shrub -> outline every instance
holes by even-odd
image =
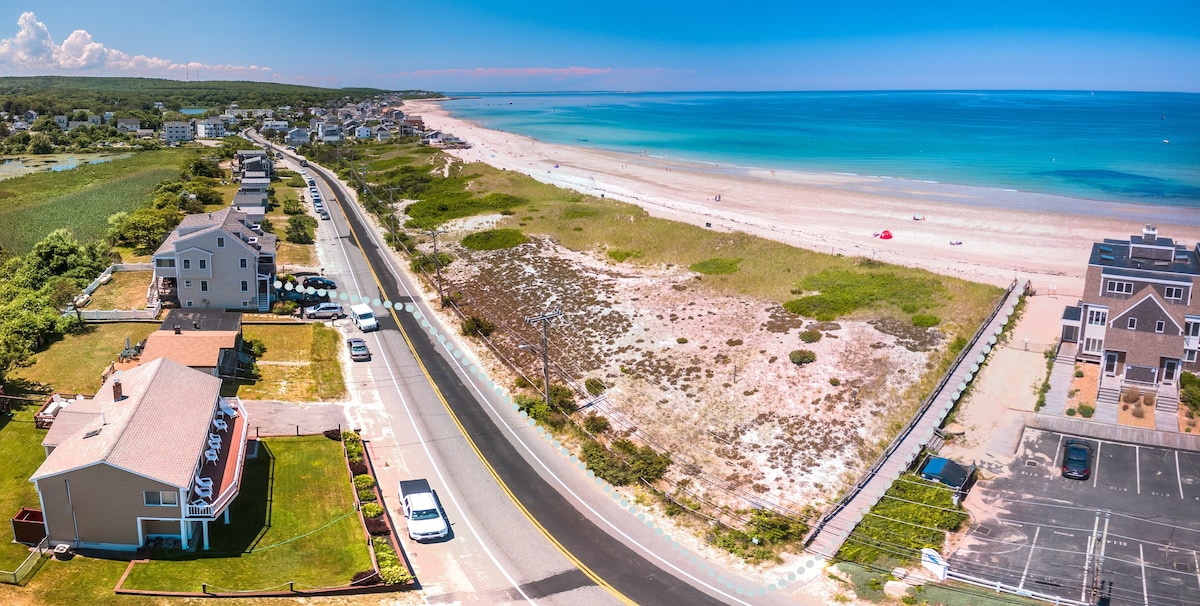
[[[1078,411],[1081,416],[1085,418],[1090,418],[1094,415],[1095,411],[1094,407],[1088,404],[1079,404]]]
[[[744,341],[740,339],[730,339],[726,341],[726,345],[732,347],[743,345]]]
[[[601,380],[594,378],[588,378],[585,382],[585,388],[590,395],[597,396],[605,391],[606,387]]]
[[[593,413],[589,413],[584,420],[584,427],[590,434],[602,434],[610,428],[610,422],[606,417]]]
[[[811,363],[816,361],[816,353],[810,350],[802,350],[804,349],[792,351],[789,355],[789,360],[793,363],[800,366]]]
[[[684,337],[680,337],[676,339],[676,340],[678,344],[684,344],[688,343],[688,339]]]
[[[439,252],[436,257],[432,254],[423,254],[413,257],[411,264],[411,268],[416,272],[433,273],[438,266],[445,267],[449,265],[453,259],[447,254],[443,252]]]
[[[377,500],[374,490],[370,488],[364,489],[358,489],[357,494],[359,501],[364,503],[373,502]]]
[[[917,327],[921,327],[928,328],[936,326],[940,323],[940,319],[936,316],[928,314],[917,314],[912,317],[912,324]]]
[[[1141,391],[1137,388],[1130,388],[1122,393],[1122,400],[1129,403],[1133,403],[1138,401],[1141,396]]]
[[[1145,417],[1145,409],[1140,406],[1136,406],[1131,412],[1131,414],[1134,418],[1141,419]]]
[[[807,329],[800,333],[799,337],[802,342],[810,344],[820,341],[823,335],[822,331],[815,329]]]
[[[463,247],[473,250],[494,250],[512,248],[528,242],[528,237],[517,229],[496,229],[477,232],[469,235],[462,239],[461,243]]]
[[[461,331],[464,336],[477,336],[488,337],[497,329],[493,323],[473,315],[463,321]]]
[[[1154,408],[1156,401],[1156,394],[1152,393],[1147,393],[1143,395],[1142,401],[1145,405]]]
[[[403,584],[412,580],[411,575],[405,567],[397,565],[397,566],[380,567],[380,575],[384,583],[391,585]]]
[[[641,257],[642,253],[639,251],[632,251],[615,249],[611,249],[606,252],[608,257],[619,263],[623,262],[628,259]]]
[[[336,441],[341,441],[341,432],[337,429],[330,429],[323,432],[323,435],[328,439]]]
[[[375,550],[377,564],[381,568],[400,565],[400,560],[395,551],[386,537],[372,537],[372,543]]]
[[[367,518],[376,518],[382,516],[384,512],[383,507],[375,503],[369,503],[362,506],[362,515]]]
[[[362,441],[360,436],[355,432],[346,430],[341,433],[341,440],[347,444],[356,443],[360,445]]]
[[[316,227],[316,219],[307,215],[294,215],[289,217],[285,231],[285,240],[290,243],[299,244],[312,244],[314,240],[312,232]]]
[[[293,198],[286,198],[282,204],[282,210],[287,215],[298,215],[306,213],[303,205],[300,201]]]
[[[936,302],[945,288],[937,278],[921,278],[888,271],[863,271],[847,269],[831,269],[806,277],[801,284],[804,292],[815,292],[820,293],[785,302],[782,306],[792,313],[826,321],[830,321],[859,309],[890,303],[908,313],[914,313]]]
[[[840,386],[841,382],[839,378],[835,377],[831,377],[829,380],[829,384],[832,386]]]
[[[293,301],[276,301],[271,310],[273,314],[280,315],[294,315],[298,308],[298,304]]]
[[[1074,416],[1078,413],[1077,412],[1075,408],[1067,408],[1065,412],[1067,416]]]
[[[1075,378],[1083,378],[1085,373],[1081,370],[1076,370],[1074,374]]]
[[[360,490],[374,488],[376,485],[376,480],[368,474],[364,474],[354,476],[354,484],[356,489]]]
[[[742,259],[711,258],[693,264],[689,266],[689,270],[706,275],[711,275],[730,274],[736,272]]]
[[[368,467],[361,457],[357,461],[353,460],[349,461],[349,468],[353,476],[354,475],[358,475],[368,473]]]

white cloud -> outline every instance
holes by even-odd
[[[8,67],[16,72],[32,75],[67,72],[110,73],[145,76],[176,77],[183,75],[188,69],[208,75],[235,76],[261,76],[270,74],[270,67],[225,64],[179,63],[166,59],[131,54],[115,49],[109,48],[98,42],[85,30],[75,30],[60,44],[56,44],[46,25],[38,20],[33,12],[25,12],[18,19],[18,31],[15,36],[0,40],[0,68]]]

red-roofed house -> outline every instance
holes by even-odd
[[[239,492],[248,427],[244,411],[235,398],[220,397],[221,380],[166,358],[159,358],[135,368],[112,374],[94,398],[72,401],[61,409],[42,443],[48,456],[30,480],[37,486],[50,544],[99,549],[134,550],[156,537],[174,538],[186,546],[208,548],[208,525],[220,517],[229,522],[228,506]]]

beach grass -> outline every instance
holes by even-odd
[[[80,241],[93,241],[102,237],[107,227],[107,217],[121,211],[132,211],[147,203],[149,196],[160,182],[178,177],[181,165],[200,151],[192,149],[164,149],[136,153],[128,157],[97,164],[86,164],[72,170],[34,173],[0,182],[0,244],[8,251],[24,253],[53,230],[60,228],[69,228]]]

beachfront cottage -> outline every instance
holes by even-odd
[[[50,545],[67,544],[77,548],[133,550],[156,538],[170,539],[190,548],[209,549],[209,524],[221,518],[229,524],[228,507],[239,492],[246,449],[248,421],[237,399],[220,397],[221,380],[164,358],[111,375],[94,398],[75,400],[60,410],[43,441],[46,459],[30,479],[37,487]]]
[[[153,255],[154,275],[151,295],[171,304],[184,308],[252,310],[269,311],[271,287],[276,273],[276,235],[262,232],[261,226],[248,220],[246,213],[227,208],[216,212],[195,214],[185,217]]]
[[[1085,278],[1084,294],[1078,304],[1066,308],[1063,314],[1060,357],[1067,355],[1081,362],[1101,364],[1101,384],[1097,401],[1115,403],[1122,392],[1133,389],[1155,394],[1159,412],[1172,413],[1177,410],[1179,377],[1182,370],[1197,371],[1200,345],[1200,300],[1196,291],[1200,283],[1200,243],[1190,249],[1158,235],[1156,227],[1147,225],[1141,235],[1133,235],[1128,240],[1108,239],[1093,245]]]
[[[308,131],[299,127],[289,130],[284,138],[285,144],[295,146],[308,144],[310,141],[310,136]]]

